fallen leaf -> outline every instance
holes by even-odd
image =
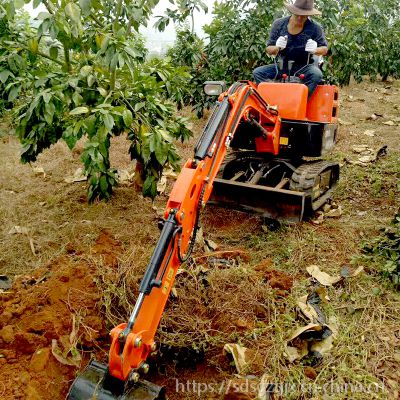
[[[383,117],[383,114],[373,113],[373,114],[365,119],[370,120],[376,121],[374,120],[376,120],[380,117]]]
[[[60,362],[61,364],[65,365],[69,365],[73,366],[78,367],[80,366],[81,358],[81,356],[79,352],[76,348],[70,348],[63,352],[59,346],[57,341],[56,339],[52,339],[52,353],[56,360]]]
[[[318,315],[314,308],[311,305],[307,304],[307,300],[308,296],[306,295],[298,299],[297,304],[303,314],[312,322],[314,322],[318,320]]]
[[[124,185],[126,185],[132,182],[135,175],[135,173],[134,171],[130,171],[127,169],[120,169],[117,171],[118,179],[118,183]]]
[[[395,126],[396,125],[394,121],[390,120],[388,121],[383,122],[383,125],[391,126]]]
[[[373,130],[366,130],[365,132],[364,130],[364,135],[371,137],[374,137],[375,136],[375,132],[377,131]]]
[[[323,223],[324,219],[324,213],[322,211],[318,211],[315,215],[316,215],[317,218],[316,218],[312,220],[311,219],[311,223],[315,225],[319,225]]]
[[[205,247],[206,252],[210,252],[211,251],[213,252],[217,250],[218,248],[218,244],[213,241],[209,239],[204,239],[205,241],[206,249]]]
[[[20,226],[14,226],[9,230],[8,234],[23,234],[28,235],[28,228]]]
[[[376,160],[376,157],[372,155],[367,155],[365,156],[360,157],[359,156],[358,161],[363,164],[367,164]]]
[[[341,271],[341,275],[343,278],[347,278],[354,277],[360,274],[364,269],[363,265],[352,271],[348,268],[350,267],[344,266]]]
[[[320,270],[318,266],[316,265],[312,265],[306,268],[306,269],[309,274],[320,283],[325,286],[331,286],[335,284],[343,278],[339,276],[332,276]]]
[[[66,177],[64,180],[66,183],[70,183],[86,181],[87,180],[87,176],[84,173],[82,168],[78,168],[74,173],[73,176]]]
[[[329,211],[325,213],[325,217],[330,218],[339,218],[343,213],[341,206],[340,205],[336,208],[333,208],[329,210]]]
[[[46,174],[43,167],[35,166],[33,167],[32,168],[32,169],[35,174],[35,175],[39,175],[43,174],[44,179],[46,176]]]
[[[167,177],[163,174],[160,179],[158,183],[157,184],[157,192],[160,194],[164,193],[166,189],[167,183]]]
[[[309,353],[309,348],[312,352],[316,352],[323,355],[329,352],[333,346],[333,339],[336,334],[334,329],[327,325],[311,323],[306,326],[296,329],[285,345],[285,349],[284,354],[290,362],[293,362],[304,357]]]
[[[371,148],[366,145],[353,145],[352,148],[353,152],[358,153],[371,152],[372,150]]]
[[[223,350],[225,354],[231,354],[237,371],[240,374],[244,374],[248,372],[249,362],[249,349],[246,348],[237,344],[224,344]]]
[[[270,375],[266,374],[264,374],[261,378],[258,387],[258,396],[257,394],[256,400],[271,400],[275,389],[275,381]]]

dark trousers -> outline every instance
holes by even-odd
[[[297,71],[295,71],[297,78],[300,74],[304,74],[304,78],[303,83],[308,86],[309,91],[308,98],[312,95],[320,81],[322,80],[323,76],[322,71],[318,67],[313,64],[309,64]],[[257,84],[262,82],[269,81],[273,80],[279,77],[278,70],[275,64],[257,67],[253,72],[254,79]]]

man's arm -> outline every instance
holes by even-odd
[[[325,56],[328,52],[328,47],[326,46],[320,46],[322,47],[317,47],[317,48],[314,54],[318,56]]]
[[[273,56],[278,54],[280,49],[278,46],[270,45],[272,46],[267,46],[266,50],[268,55]]]
[[[277,45],[276,47],[276,42],[280,36],[279,32],[280,20],[275,20],[272,25],[270,34],[266,44],[267,45],[266,50],[268,55],[272,56],[278,54],[280,49]]]
[[[316,23],[315,25],[316,27],[316,33],[315,38],[313,38],[317,43],[317,48],[314,53],[315,55],[320,56],[325,56],[328,52],[328,43],[324,31],[320,25]]]

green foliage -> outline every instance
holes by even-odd
[[[384,277],[390,279],[398,290],[400,287],[400,209],[394,219],[391,226],[385,229],[384,233],[380,236],[372,240],[365,246],[364,251],[366,255],[376,259],[383,264],[381,270]]]
[[[255,67],[273,62],[265,53],[265,45],[272,23],[275,19],[288,14],[283,0],[229,0],[215,3],[213,11],[214,18],[210,24],[204,28],[209,40],[203,48],[193,45],[197,39],[189,29],[183,30],[177,36],[176,43],[169,53],[177,65],[185,65],[189,67],[192,76],[191,91],[194,95],[188,98],[186,102],[192,105],[200,116],[203,108],[209,106],[209,100],[202,93],[202,83],[206,80],[224,80],[229,84],[242,79],[252,79],[252,72]],[[388,76],[400,77],[400,11],[396,0],[383,1],[365,0],[322,0],[315,3],[324,14],[316,18],[324,28],[328,39],[330,52],[324,67],[324,73],[327,80],[340,85],[348,84],[352,76],[359,82],[365,75],[375,79],[379,76],[386,80]],[[168,14],[161,20],[164,27],[170,19],[181,24],[187,14],[177,12],[177,14]],[[193,60],[202,60],[194,66]]]
[[[1,37],[2,58],[0,62],[7,62],[9,73],[3,69],[0,74],[0,83],[5,84],[9,102],[17,100],[16,112],[17,133],[22,145],[21,162],[33,162],[43,150],[62,138],[72,150],[79,139],[86,138],[82,159],[89,182],[88,193],[89,201],[109,198],[117,181],[116,171],[111,167],[109,160],[110,139],[125,132],[131,142],[130,155],[140,163],[144,195],[156,196],[156,185],[166,164],[178,168],[178,156],[173,142],[177,139],[185,140],[190,135],[185,119],[176,116],[174,104],[168,98],[180,103],[184,95],[183,87],[190,76],[185,71],[172,68],[166,60],[145,61],[147,52],[142,38],[137,31],[147,20],[157,0],[136,1],[122,0],[116,2],[83,0],[66,2],[53,0],[49,3],[36,0],[34,6],[44,3],[48,11],[39,13],[37,28],[27,27],[20,29],[20,17],[13,6],[20,2],[2,1],[3,16],[9,27],[22,32],[6,39]]]
[[[340,84],[348,84],[352,75],[358,82],[366,75],[375,79],[379,74],[384,80],[389,76],[400,77],[400,60],[398,56],[400,49],[400,14],[398,4],[396,0],[383,1],[365,0],[359,1],[337,0],[319,1],[318,6],[323,13],[322,22],[326,30],[331,54],[331,62],[327,69],[326,74]]]
[[[207,5],[201,0],[170,0],[171,5],[172,3],[177,8],[173,9],[167,8],[164,16],[160,16],[155,26],[155,27],[161,31],[165,30],[171,20],[179,26],[186,25],[187,23],[187,19],[190,18],[191,20],[191,28],[190,32],[194,34],[194,11],[199,11],[204,10],[207,14],[208,10]]]

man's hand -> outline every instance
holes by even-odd
[[[285,49],[287,45],[287,40],[288,40],[286,36],[281,36],[277,39],[276,43],[276,47],[277,47],[281,50]]]
[[[317,42],[311,39],[309,39],[306,44],[305,49],[305,51],[310,53],[314,55],[317,50],[318,46]]]

